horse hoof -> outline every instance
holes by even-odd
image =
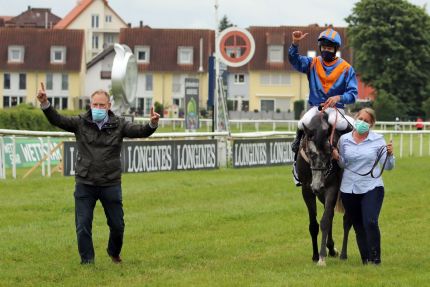
[[[324,267],[326,266],[326,264],[325,260],[320,258],[318,262],[317,261],[317,266]]]
[[[339,257],[340,260],[347,260],[347,255],[341,254]]]
[[[335,248],[334,247],[332,251],[329,251],[329,256],[332,257],[338,257],[339,255],[339,251]]]
[[[312,258],[312,261],[316,263],[317,262],[319,261],[319,255],[314,256],[316,255],[314,255]]]

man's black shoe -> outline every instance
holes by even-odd
[[[121,255],[115,256],[111,255],[108,249],[107,248],[107,252],[111,259],[113,263],[118,264],[119,264],[123,261],[122,260],[120,256]]]

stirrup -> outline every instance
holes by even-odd
[[[296,186],[297,187],[298,187],[302,186],[302,184],[299,179],[297,174],[296,167],[296,162],[294,162],[293,165],[292,173],[293,175],[293,180]]]

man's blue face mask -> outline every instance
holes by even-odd
[[[329,62],[330,62],[334,61],[335,57],[336,56],[334,52],[327,51],[323,51],[322,50],[321,55],[324,61]]]
[[[91,112],[93,121],[98,122],[100,122],[105,119],[106,115],[107,115],[107,111],[105,109],[91,108]]]

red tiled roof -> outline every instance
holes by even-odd
[[[45,18],[47,14],[47,21],[48,27],[53,26],[61,20],[61,18],[51,12],[51,9],[47,8],[34,8],[28,7],[28,9],[17,16],[12,18],[5,22],[6,26],[19,27],[28,27],[45,28]]]
[[[207,72],[208,58],[214,51],[214,42],[215,34],[213,30],[197,29],[155,29],[145,27],[141,28],[125,28],[121,29],[119,39],[120,43],[126,44],[134,51],[135,46],[150,46],[150,64],[138,64],[139,71],[160,71],[183,72],[197,72],[200,65],[200,39],[203,38],[203,60],[202,62],[204,71]],[[184,46],[193,47],[193,65],[182,65],[178,64],[177,53],[179,46]]]
[[[73,8],[63,19],[54,26],[54,29],[65,29],[94,1],[92,0],[81,0],[78,4],[78,5]],[[107,4],[106,0],[105,1]]]
[[[68,27],[78,16],[92,4],[94,0],[80,0],[80,1],[77,6],[76,6],[59,22],[55,25],[54,29],[64,29]],[[105,6],[107,6],[125,25],[126,23],[122,19],[109,5],[107,0],[103,0]]]
[[[15,16],[0,16],[0,19],[4,19],[2,20],[6,22],[7,21],[8,21],[14,17]]]
[[[59,30],[47,29],[25,28],[0,28],[0,39],[2,39],[0,46],[0,70],[17,71],[25,70],[40,71],[73,71],[77,72],[81,70],[82,59],[83,55],[84,33],[82,30]],[[66,46],[66,64],[51,64],[50,57],[51,46]],[[24,63],[8,63],[8,47],[13,45],[24,46]]]

